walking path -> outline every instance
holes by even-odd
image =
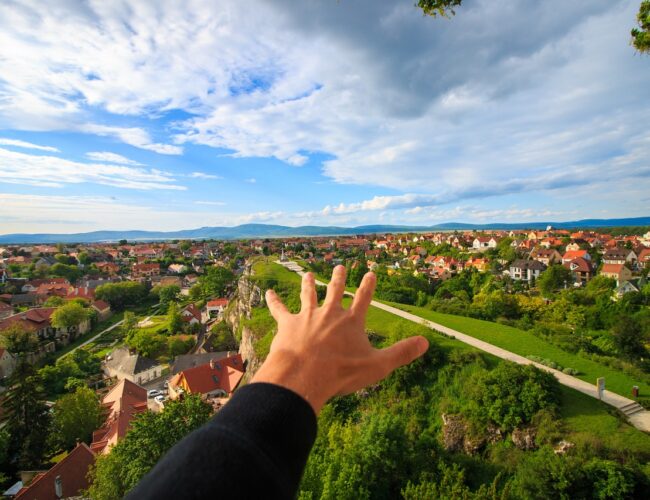
[[[635,401],[610,391],[604,391],[603,397],[599,398],[598,391],[596,386],[572,376],[532,361],[524,357],[475,338],[471,336],[444,326],[391,306],[372,300],[371,305],[405,319],[425,326],[453,337],[462,342],[506,360],[521,364],[531,364],[543,370],[553,373],[561,384],[600,400],[616,408],[626,415],[630,423],[639,430],[650,432],[650,411],[645,410],[642,406]],[[305,274],[302,268],[294,262],[275,262],[302,276]],[[316,284],[326,286],[327,283],[317,280]],[[352,292],[346,291],[345,295],[354,296]]]

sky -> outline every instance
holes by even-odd
[[[444,222],[519,222],[650,216],[650,57],[635,52],[629,41],[640,1],[592,0],[465,0],[451,19],[425,17],[412,0],[231,0],[58,0],[1,0],[0,5],[0,233],[72,233],[97,230],[172,230],[251,223],[298,225],[433,224]]]

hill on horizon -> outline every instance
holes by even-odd
[[[636,226],[650,226],[650,217],[639,217],[635,218],[603,219],[586,219],[574,221],[556,222],[501,223],[478,224],[454,222],[444,223],[428,226],[394,225],[367,225],[352,227],[328,226],[300,226],[296,227],[266,224],[247,224],[230,227],[203,227],[194,229],[174,231],[148,231],[144,230],[108,231],[100,231],[66,234],[49,233],[27,234],[12,234],[0,235],[0,244],[72,243],[92,243],[118,241],[122,239],[142,241],[181,239],[239,239],[310,236],[331,236],[386,233],[467,230],[502,230],[543,229],[549,226],[560,229],[581,229],[605,227]]]

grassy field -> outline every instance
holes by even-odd
[[[537,337],[529,332],[500,324],[471,318],[440,313],[423,308],[395,303],[387,303],[390,305],[456,330],[512,352],[524,356],[533,355],[548,359],[564,367],[574,368],[581,373],[576,377],[595,385],[597,377],[605,377],[606,383],[606,389],[627,397],[631,397],[631,389],[633,385],[639,386],[641,395],[650,395],[650,386],[625,373],[563,350]]]
[[[270,281],[274,280],[295,283],[300,283],[301,277],[295,273],[274,262],[278,257],[270,256],[272,257],[261,258],[255,261],[253,265],[253,279],[263,281]]]

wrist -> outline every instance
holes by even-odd
[[[308,365],[302,358],[290,351],[282,350],[271,352],[254,377],[252,382],[262,382],[274,384],[288,389],[297,394],[310,404],[316,415],[318,415],[322,407],[326,402],[328,398],[322,389],[320,382],[321,375],[310,373]]]

